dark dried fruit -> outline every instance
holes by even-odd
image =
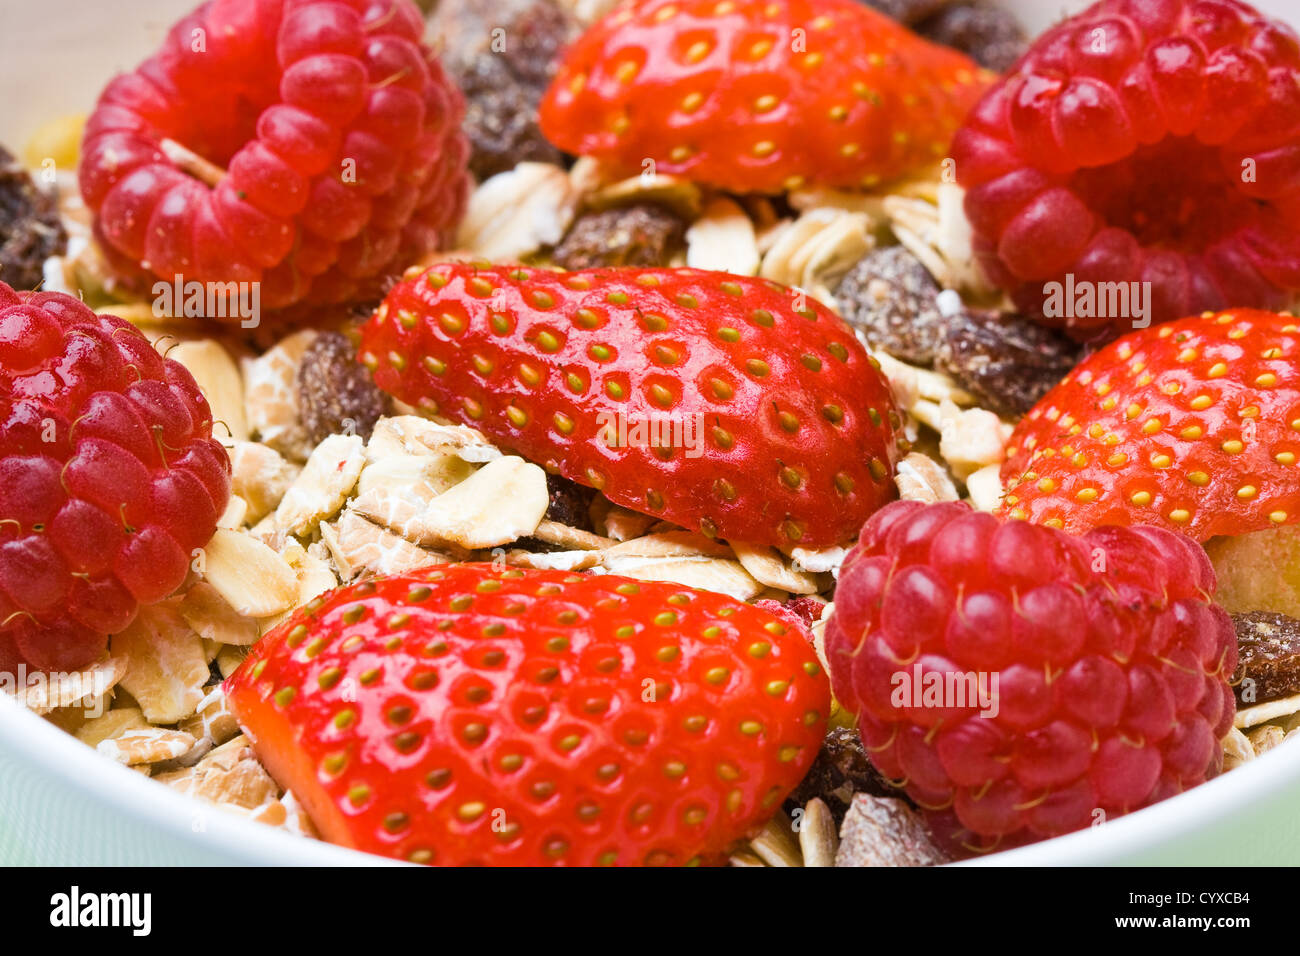
[[[1013,65],[1028,47],[1028,40],[1017,18],[1008,11],[985,1],[949,6],[915,26],[918,33],[933,41],[965,53],[982,66],[1002,73]]]
[[[868,347],[880,349],[903,361],[921,365],[931,364],[947,323],[936,302],[940,289],[925,266],[902,245],[872,250],[844,276],[835,294],[842,317],[864,338]]]
[[[315,444],[336,433],[355,434],[368,439],[376,422],[387,410],[387,396],[374,385],[365,369],[357,362],[355,346],[343,335],[336,332],[321,332],[305,351],[297,375],[297,384],[300,418],[311,442]]]
[[[465,95],[467,106],[463,127],[471,142],[470,169],[480,181],[513,168],[520,161],[563,163],[563,154],[542,136],[538,123],[538,105],[555,72],[558,56],[580,31],[580,26],[570,13],[553,0],[441,0],[430,20],[443,66]]]
[[[1239,665],[1232,681],[1240,705],[1247,706],[1300,694],[1300,620],[1272,612],[1258,611],[1245,614],[1231,614],[1238,635]]]
[[[595,531],[590,516],[590,506],[595,494],[594,490],[578,484],[561,476],[547,473],[547,480],[549,503],[544,519],[589,532]]]
[[[949,374],[963,387],[974,395],[980,405],[1005,417],[1015,418],[1024,414],[1071,370],[1080,358],[1080,347],[1059,333],[1019,317],[990,310],[963,309],[959,315],[949,320],[935,354],[935,367]]]
[[[949,857],[936,844],[920,814],[902,800],[861,794],[855,796],[840,833],[841,840],[834,866],[867,867],[936,866],[949,862]]]
[[[942,10],[952,0],[861,0],[864,4],[881,12],[901,23],[911,26]]]
[[[908,799],[902,791],[894,789],[869,761],[856,730],[851,728],[837,727],[829,730],[817,757],[804,779],[785,802],[787,810],[792,812],[816,796],[826,803],[838,825],[842,821],[854,794],[858,792]]]
[[[651,267],[668,265],[673,255],[683,247],[686,223],[670,209],[658,204],[644,203],[584,213],[577,218],[564,238],[551,254],[555,265],[571,270],[600,267],[627,266]]]
[[[44,262],[51,256],[62,254],[66,248],[66,237],[54,195],[41,189],[28,172],[8,151],[0,146],[0,279],[18,290],[33,290],[42,283]]]

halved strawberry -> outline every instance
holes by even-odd
[[[687,269],[616,269],[569,272],[442,263],[397,284],[362,331],[361,360],[373,370],[376,384],[400,399],[477,428],[495,441],[563,476],[599,489],[613,502],[725,539],[784,547],[818,548],[849,542],[872,512],[894,496],[892,474],[898,418],[888,384],[846,324],[814,300],[765,280]]]
[[[954,133],[985,87],[980,68],[964,55],[921,39],[883,15],[851,0],[653,0],[623,5],[593,26],[569,49],[540,109],[542,131],[565,151],[596,157],[639,173],[650,159],[658,170],[737,191],[774,192],[810,184],[850,187],[871,186],[944,156]]]
[[[758,609],[719,595],[664,583],[466,564],[371,580],[317,598],[260,641],[225,686],[229,705],[271,774],[298,797],[323,835],[332,842],[413,862],[453,865],[636,864],[711,862],[771,815],[819,752],[830,702],[827,679],[802,633]]]
[[[1216,535],[1237,535],[1300,520],[1300,366],[1300,330],[1293,316],[1239,309],[1183,319],[1129,334],[1089,357],[1039,402],[1014,430],[1001,474],[1008,489],[1002,509],[1011,516],[1077,532],[1105,524],[1153,524],[1179,530],[1201,541]]]

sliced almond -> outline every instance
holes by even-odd
[[[705,206],[700,216],[686,232],[687,262],[688,267],[752,276],[758,272],[760,257],[753,223],[742,207],[732,199],[717,196]]]
[[[458,234],[457,245],[493,261],[516,261],[562,239],[574,217],[580,197],[565,170],[552,164],[525,161],[486,180],[472,194]]]
[[[419,515],[437,495],[453,487],[473,474],[475,466],[452,455],[414,454],[401,453],[386,457],[367,465],[362,471],[357,489],[357,496],[351,507],[360,513],[389,528],[404,528]]]
[[[1239,728],[1250,728],[1300,712],[1300,694],[1289,697],[1254,705],[1250,707],[1238,709],[1234,719],[1234,727]]]
[[[838,836],[835,822],[829,808],[821,799],[813,798],[803,808],[803,813],[798,832],[798,840],[804,867],[833,867],[838,846]]]
[[[414,414],[386,416],[376,423],[366,449],[367,461],[376,462],[395,455],[414,454],[432,455],[452,454],[467,462],[482,463],[501,457],[501,453],[479,431],[466,426],[442,424]]]
[[[548,552],[530,552],[519,550],[513,550],[505,553],[504,560],[509,566],[551,570],[574,571],[590,570],[600,565],[602,556],[599,552],[590,550],[572,550]]]
[[[246,617],[267,617],[290,608],[297,594],[297,576],[287,561],[265,544],[246,534],[219,528],[204,549],[204,577],[237,613]]]
[[[277,525],[299,536],[308,535],[323,520],[339,512],[358,480],[365,462],[363,452],[364,442],[359,435],[334,434],[328,437],[312,451],[303,469],[286,492],[275,512]]]
[[[731,547],[740,563],[750,575],[760,583],[779,590],[796,594],[813,594],[820,590],[819,583],[814,576],[797,570],[787,563],[776,549],[770,547],[731,542]]]
[[[195,714],[179,724],[179,729],[191,734],[199,743],[206,742],[212,747],[219,746],[234,738],[239,732],[238,724],[227,706],[225,696],[220,685],[216,685],[211,689],[198,706]]]
[[[246,360],[243,365],[246,422],[250,433],[280,453],[298,461],[305,460],[311,449],[311,443],[300,421],[296,380],[297,371],[306,350],[318,334],[315,330],[302,330],[284,338],[258,357]]]
[[[849,549],[840,547],[816,550],[800,548],[791,548],[790,555],[793,564],[797,569],[807,573],[831,573],[838,574],[839,569],[848,553]]]
[[[977,408],[961,409],[949,399],[940,403],[940,453],[957,478],[963,480],[975,471],[992,464],[1000,464],[1004,459],[1004,448],[1011,431],[993,412]]]
[[[247,648],[228,645],[220,649],[215,660],[223,679],[229,678],[242,662],[247,653]]]
[[[229,450],[232,469],[232,492],[245,501],[247,509],[244,519],[246,523],[255,524],[275,509],[301,469],[268,445],[251,442],[236,442]]]
[[[247,513],[247,504],[245,500],[236,494],[232,494],[229,499],[226,508],[217,521],[217,527],[232,529],[237,529],[243,526]]]
[[[259,637],[256,620],[239,614],[226,600],[218,590],[206,581],[200,581],[189,588],[179,606],[179,611],[191,628],[203,638],[221,645],[252,645]]]
[[[192,374],[212,409],[214,421],[226,423],[228,434],[222,434],[222,428],[214,429],[214,435],[227,444],[237,441],[245,441],[249,436],[244,400],[244,388],[243,377],[233,357],[225,347],[212,338],[181,342],[166,350],[167,357],[184,365]]]
[[[541,468],[513,455],[489,462],[467,479],[431,501],[422,513],[405,526],[404,535],[414,542],[425,545],[451,544],[470,550],[500,546],[532,534],[545,515],[549,502],[545,474]]]
[[[158,727],[148,727],[130,730],[112,739],[103,740],[96,746],[96,750],[112,759],[129,766],[162,762],[179,758],[191,750],[196,742],[193,736],[185,732]]]
[[[769,866],[782,867],[800,867],[804,865],[797,842],[794,837],[790,819],[782,812],[778,811],[777,815],[766,824],[759,834],[750,840],[750,849]]]
[[[147,719],[154,724],[170,724],[192,715],[204,694],[203,688],[210,675],[202,642],[178,609],[180,602],[173,600],[141,609],[130,626],[112,637],[111,644],[114,655],[127,659],[127,670],[120,685],[135,698]]]

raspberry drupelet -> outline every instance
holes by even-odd
[[[1219,742],[1231,727],[1236,707],[1229,680],[1237,662],[1236,634],[1228,614],[1212,602],[1215,574],[1202,548],[1184,536],[1153,527],[1102,527],[1079,536],[1018,521],[1005,523],[960,503],[896,502],[873,514],[841,570],[833,615],[826,630],[826,651],[836,698],[857,717],[859,732],[875,766],[927,810],[938,834],[967,851],[1002,848],[1083,828],[1094,822],[1097,809],[1111,819],[1196,785],[1217,773],[1223,756]],[[937,699],[899,689],[971,674],[989,690],[988,701],[946,692]]]
[[[457,225],[469,196],[468,143],[460,129],[464,100],[420,41],[424,22],[410,0],[212,0],[173,26],[157,55],[107,85],[87,126],[80,169],[82,195],[95,216],[95,233],[114,270],[145,291],[155,279],[207,282],[260,282],[262,307],[336,303],[378,293],[380,279],[440,245]]]
[[[0,281],[0,671],[14,674],[20,664],[36,670],[71,670],[92,662],[104,651],[108,636],[130,624],[140,605],[158,602],[182,585],[195,550],[206,544],[229,497],[231,476],[228,454],[212,436],[212,412],[190,373],[180,364],[159,355],[140,332],[120,318],[97,315],[75,298],[54,292],[21,295]]]
[[[1020,309],[1085,341],[1132,329],[1134,320],[1160,322],[1226,306],[1280,309],[1300,287],[1300,40],[1291,28],[1236,0],[1105,0],[1045,33],[970,115],[952,144],[958,182],[967,190],[965,209],[974,231],[974,252],[990,279],[1010,292]],[[1064,283],[1069,275],[1078,287],[1109,283],[1150,283],[1149,312],[1051,303],[1050,283]]]

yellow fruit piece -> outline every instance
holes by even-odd
[[[1293,617],[1300,617],[1300,526],[1290,525],[1236,536],[1213,538],[1204,545],[1218,576],[1217,602],[1230,612],[1239,613],[1260,610],[1277,612]]]
[[[74,171],[78,163],[81,140],[87,118],[86,114],[68,114],[51,120],[40,126],[27,142],[24,152],[24,160],[31,169],[37,170],[43,168],[47,160],[52,160],[57,170]]]

